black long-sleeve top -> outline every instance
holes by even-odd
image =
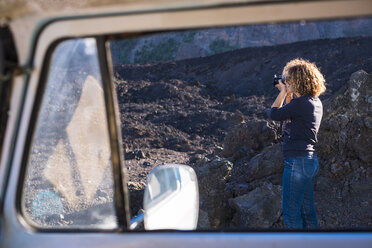
[[[270,115],[270,119],[277,121],[284,121],[283,126],[284,137],[283,144],[283,154],[284,158],[292,158],[300,156],[305,156],[315,152],[315,146],[317,142],[317,136],[323,113],[323,108],[322,103],[318,97],[302,96],[294,99],[291,102],[279,108],[275,107],[271,108]]]

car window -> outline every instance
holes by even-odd
[[[219,27],[161,32],[148,34],[121,34],[109,36],[108,44],[111,51],[113,78],[119,106],[124,162],[123,174],[128,175],[131,217],[143,212],[143,194],[147,176],[152,169],[161,164],[174,163],[189,165],[195,170],[198,178],[200,198],[198,230],[238,229],[243,230],[284,230],[282,207],[282,177],[284,165],[282,153],[282,123],[269,120],[270,107],[278,92],[272,82],[275,74],[280,74],[288,61],[300,57],[316,63],[325,75],[327,90],[320,98],[324,104],[324,115],[319,135],[318,154],[320,167],[315,182],[315,204],[321,230],[337,229],[366,228],[371,226],[370,196],[372,185],[369,179],[372,174],[369,137],[371,125],[368,110],[370,99],[369,81],[372,70],[371,30],[372,18],[329,21],[298,22],[258,25]],[[22,198],[22,209],[26,220],[41,228],[115,228],[117,224],[113,196],[114,186],[105,104],[95,39],[87,38],[68,40],[60,43],[54,51],[30,146]],[[164,183],[166,179],[159,179],[159,193]],[[174,189],[178,185],[167,185]],[[174,174],[167,177],[178,177]]]
[[[29,154],[22,198],[22,210],[27,221],[40,228],[94,228],[111,229],[117,226],[113,197],[113,178],[110,147],[105,103],[97,54],[96,41],[92,38],[63,41],[54,50],[43,96],[38,112]]]
[[[317,150],[320,168],[315,181],[315,205],[321,230],[360,228],[368,228],[371,223],[370,201],[372,185],[369,181],[371,158],[363,144],[371,148],[367,140],[369,129],[363,124],[356,125],[356,111],[361,119],[368,118],[365,105],[370,97],[366,90],[371,71],[371,18],[325,21],[308,21],[241,26],[218,27],[157,33],[124,39],[120,36],[110,42],[114,75],[119,105],[126,167],[129,175],[129,186],[132,216],[141,212],[143,192],[147,173],[153,168],[163,163],[183,163],[193,167],[198,177],[200,201],[198,230],[210,230],[236,228],[248,230],[284,230],[282,206],[282,191],[284,162],[282,154],[282,124],[271,120],[269,116],[270,107],[279,91],[273,86],[273,75],[281,74],[284,66],[292,59],[301,58],[314,62],[325,76],[327,91],[320,97],[324,106],[324,116],[318,136],[319,141]],[[356,92],[355,101],[348,98],[349,92]]]

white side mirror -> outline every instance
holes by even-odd
[[[199,206],[199,198],[197,178],[193,169],[189,166],[176,164],[168,164],[155,167],[148,176],[147,183],[144,194],[144,225],[146,230],[172,229],[181,230],[194,230],[197,226]]]

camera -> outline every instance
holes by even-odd
[[[274,75],[273,84],[274,86],[278,84],[279,84],[279,80],[282,80],[282,83],[285,84],[285,81],[282,75],[275,75],[277,74]]]

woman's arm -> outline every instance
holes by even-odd
[[[292,99],[293,95],[292,92],[288,92],[286,85],[285,85],[280,82],[276,87],[280,90],[280,92],[271,107],[270,113],[269,115],[271,119],[277,121],[281,121],[286,120],[294,116],[295,114],[293,107],[294,107],[292,103],[290,105],[289,102],[293,100]],[[285,106],[283,106],[283,103],[285,99],[287,101]]]
[[[274,107],[278,108],[282,107],[284,100],[287,94],[285,90],[281,90],[276,99],[272,105],[271,108],[275,108]]]
[[[272,104],[271,108],[275,108],[274,107],[278,108],[282,107],[282,106],[287,94],[287,90],[285,84],[284,85],[281,81],[281,79],[278,84],[275,87],[279,89],[280,91],[280,92],[277,97],[273,104]]]

